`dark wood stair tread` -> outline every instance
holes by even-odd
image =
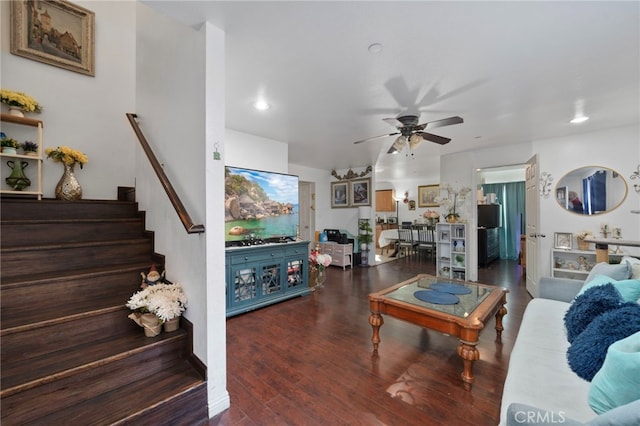
[[[143,262],[137,261],[132,263],[125,263],[114,265],[104,265],[100,267],[95,267],[80,269],[53,274],[49,273],[31,274],[24,276],[16,276],[4,279],[0,283],[0,288],[2,288],[14,285],[20,286],[37,285],[44,281],[61,280],[67,280],[79,278],[83,278],[88,280],[92,280],[108,274],[114,274],[120,272],[134,270],[141,272],[147,272],[150,266],[149,262]]]
[[[12,360],[2,359],[1,381],[2,385],[2,397],[37,386],[40,383],[62,378],[68,375],[75,374],[84,369],[97,367],[131,355],[141,350],[150,349],[154,346],[164,345],[171,341],[183,339],[186,333],[181,329],[171,333],[163,333],[153,338],[144,337],[142,329],[136,326],[137,330],[110,338],[91,342],[85,342],[79,347],[75,347],[55,352],[51,352],[28,359],[29,369],[24,369],[24,359]]]
[[[173,398],[204,382],[190,365],[185,361],[179,364],[169,366],[164,370],[153,375],[110,391],[90,399],[43,416],[31,421],[20,422],[24,425],[103,425],[117,424],[121,421],[136,414],[141,409],[153,408],[165,400]],[[92,386],[89,382],[86,386]]]
[[[60,305],[53,311],[33,309],[29,310],[25,310],[18,316],[15,315],[7,318],[2,314],[2,322],[1,335],[5,335],[14,332],[14,329],[26,330],[36,328],[45,323],[49,323],[56,320],[65,321],[70,317],[75,317],[75,319],[82,315],[89,315],[93,312],[100,311],[111,308],[122,307],[126,306],[128,296],[122,297],[114,297],[97,300],[90,307],[74,305]]]

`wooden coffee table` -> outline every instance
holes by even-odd
[[[499,287],[448,279],[422,274],[383,290],[369,295],[371,315],[368,320],[373,329],[373,350],[376,355],[380,341],[379,332],[384,322],[382,313],[420,326],[458,337],[460,342],[457,352],[463,361],[463,371],[461,375],[465,389],[470,390],[475,379],[473,375],[473,364],[480,356],[476,347],[480,333],[487,323],[490,317],[495,316],[496,320],[495,329],[499,340],[503,329],[502,318],[508,312],[505,308],[507,289]],[[433,291],[429,286],[436,284],[453,284],[462,291],[471,290],[466,294],[455,294],[459,302],[452,304],[439,304],[422,301],[414,296],[417,291],[426,290]]]

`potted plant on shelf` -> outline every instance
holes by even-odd
[[[12,91],[4,89],[0,89],[0,102],[9,106],[9,114],[20,117],[24,117],[23,112],[34,112],[39,113],[43,110],[38,102],[33,98],[25,93]]]
[[[33,156],[37,156],[38,148],[38,144],[34,142],[30,141],[24,141],[21,146],[25,154],[26,155]]]
[[[577,238],[578,248],[580,250],[588,250],[589,248],[589,243],[585,242],[585,238],[594,238],[594,236],[591,231],[587,230],[585,230],[577,234]]]
[[[20,146],[19,142],[13,138],[9,138],[5,137],[5,138],[0,139],[0,145],[2,148],[2,152],[5,154],[10,154],[14,155],[17,154],[17,150]]]
[[[445,184],[440,187],[448,192],[448,197],[436,197],[435,200],[441,206],[447,209],[447,213],[443,215],[448,223],[455,223],[459,221],[460,216],[456,208],[463,205],[467,196],[471,191],[469,187],[464,187],[458,190],[454,190],[449,184]]]
[[[373,241],[372,229],[370,224],[368,220],[362,220],[359,224],[359,231],[358,240],[361,247],[361,251],[365,251],[368,249],[368,245]]]

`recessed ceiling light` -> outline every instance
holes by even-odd
[[[586,116],[577,116],[570,120],[570,123],[575,124],[579,124],[584,122],[588,120],[590,118]]]
[[[575,108],[575,112],[574,117],[570,122],[570,123],[575,124],[579,124],[584,122],[588,120],[590,118],[586,116],[585,117],[584,112],[585,103],[584,99],[577,99],[574,104]]]
[[[373,43],[368,47],[368,51],[372,54],[377,54],[383,51],[383,46],[379,43]]]
[[[256,101],[253,105],[255,109],[262,111],[267,110],[270,108],[270,104],[263,100],[258,100],[260,101]]]

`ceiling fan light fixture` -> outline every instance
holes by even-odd
[[[393,145],[393,148],[397,151],[399,151],[403,149],[406,143],[406,139],[405,136],[399,136],[395,141]]]
[[[411,135],[409,139],[409,146],[412,150],[413,149],[419,145],[423,140],[422,136],[419,135],[415,133]]]

